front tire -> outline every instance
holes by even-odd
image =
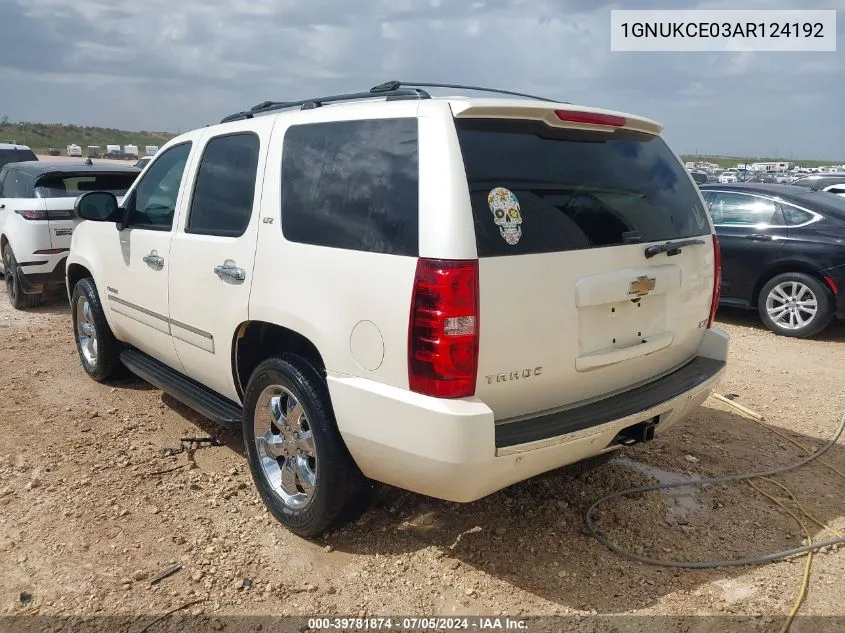
[[[303,537],[315,537],[336,524],[357,514],[366,496],[361,494],[365,481],[343,442],[337,427],[324,377],[307,362],[298,356],[288,354],[261,362],[249,380],[244,398],[244,442],[251,472],[262,501],[275,518],[291,531]]]
[[[71,300],[71,313],[77,348],[82,366],[88,375],[97,382],[103,382],[118,375],[123,368],[119,358],[121,347],[110,328],[105,316],[95,284],[91,278],[84,278],[75,285]]]
[[[40,293],[36,294],[28,294],[24,292],[21,286],[17,271],[17,263],[11,248],[10,244],[6,243],[2,253],[4,270],[5,283],[8,297],[13,308],[21,310],[37,307],[42,302],[42,296]]]
[[[822,282],[811,276],[803,273],[784,273],[771,278],[762,288],[758,300],[758,311],[764,324],[773,332],[779,335],[802,338],[814,336],[826,328],[834,316],[834,307],[832,293]]]

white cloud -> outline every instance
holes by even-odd
[[[0,59],[4,112],[14,119],[76,121],[80,123],[150,129],[184,129],[205,124],[260,101],[366,89],[388,79],[413,79],[494,86],[644,114],[665,123],[668,140],[681,152],[696,149],[724,153],[767,153],[776,135],[778,148],[796,155],[843,158],[845,138],[830,122],[837,120],[844,95],[845,56],[841,53],[760,54],[756,53],[611,53],[609,49],[609,9],[623,3],[604,0],[317,0],[73,0],[0,0],[0,24],[4,24],[4,54]],[[747,0],[742,8],[794,8],[794,0]],[[805,8],[845,7],[845,0],[801,0]],[[689,7],[736,8],[733,0],[690,2]],[[643,0],[638,8],[677,8],[677,0]],[[845,37],[845,20],[839,20],[839,38]]]

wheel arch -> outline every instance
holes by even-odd
[[[74,262],[67,263],[66,272],[66,282],[68,293],[68,297],[70,298],[76,285],[81,279],[88,278],[93,278],[93,274],[85,265]]]
[[[325,362],[317,347],[309,338],[298,332],[286,327],[263,321],[253,320],[243,322],[236,328],[232,343],[232,365],[233,381],[239,397],[243,398],[249,378],[255,368],[266,359],[284,353],[291,353],[299,355],[312,364],[317,371],[323,373],[325,369]]]
[[[763,288],[771,279],[780,274],[793,273],[799,273],[806,274],[814,278],[821,283],[824,288],[833,296],[833,292],[824,278],[824,276],[814,265],[798,260],[790,261],[780,262],[766,270],[758,279],[753,289],[751,300],[751,304],[755,309],[758,305],[760,294]]]

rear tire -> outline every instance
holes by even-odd
[[[17,272],[17,263],[11,248],[10,244],[6,243],[2,253],[4,269],[5,284],[9,300],[13,308],[21,310],[33,308],[39,306],[42,300],[42,294],[28,294],[23,291]]]
[[[119,357],[122,347],[120,343],[115,337],[106,319],[93,278],[82,278],[74,288],[71,300],[71,313],[77,349],[83,369],[95,381],[102,382],[120,375],[124,369]]]
[[[244,443],[251,472],[262,501],[274,517],[292,532],[304,537],[314,537],[336,525],[360,514],[369,502],[369,486],[348,451],[337,428],[325,379],[313,366],[299,356],[286,354],[281,357],[268,359],[256,368],[249,380],[244,398]]]
[[[802,338],[814,336],[826,328],[834,316],[834,302],[832,292],[818,279],[803,273],[786,273],[775,276],[766,283],[761,290],[758,299],[758,311],[763,322],[769,330],[779,335]]]

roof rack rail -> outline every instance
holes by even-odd
[[[394,89],[384,89],[376,92],[374,91],[344,94],[326,96],[295,101],[282,102],[266,101],[258,104],[246,111],[238,112],[221,119],[221,123],[252,118],[256,115],[284,109],[298,107],[303,110],[317,108],[327,103],[368,99],[386,98],[390,100],[409,99],[427,99],[431,98],[427,92],[418,88],[404,88],[398,87]]]
[[[498,89],[475,86],[456,84],[445,84],[437,83],[389,81],[371,88],[371,92],[376,93],[388,92],[398,90],[404,87],[408,88],[412,87],[427,88],[444,88],[477,91],[523,97],[537,100],[562,103],[567,103],[544,97],[517,92]]]

